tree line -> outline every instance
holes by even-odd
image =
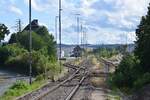
[[[131,54],[127,53],[124,55],[123,59],[120,64],[117,68],[114,74],[112,74],[109,81],[111,85],[111,87],[116,87],[127,93],[131,93],[136,90],[142,88],[142,87],[147,85],[150,84],[150,6],[149,4],[147,15],[143,16],[141,19],[141,21],[136,30],[136,39],[137,39],[135,43],[136,45],[134,52],[134,53]]]
[[[5,35],[11,34],[8,28],[4,24],[0,24],[0,38],[1,43],[0,48],[0,68],[9,70],[14,71],[28,75],[29,73],[29,31],[24,29],[20,32],[17,32],[12,34],[10,39],[8,42],[8,43],[2,45],[2,41],[1,40],[4,40]],[[40,26],[31,30],[33,31],[31,32],[32,36],[32,67],[33,75],[37,75],[45,72],[46,70],[51,72],[54,73],[58,71],[58,67],[56,65],[56,43],[52,34],[50,34],[45,26]]]

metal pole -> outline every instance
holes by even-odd
[[[19,23],[18,21],[19,27],[19,32],[21,32],[21,20],[19,18]]]
[[[58,16],[55,16],[55,36],[56,42],[57,44],[58,37],[57,36],[57,32],[58,28],[57,28]]]
[[[57,24],[58,20],[58,16],[56,16],[55,19],[55,33],[56,45],[56,53],[57,59],[59,62],[59,57],[57,53],[57,47],[58,41],[57,43],[58,38],[57,34],[58,34],[57,30],[58,30]]]
[[[60,50],[59,54],[60,52],[59,57],[60,61],[59,59],[60,67],[60,73],[61,71],[61,53],[62,55],[61,50],[62,52],[61,43],[61,9],[62,11],[61,6],[61,0],[59,0],[59,43],[60,41],[59,46]]]
[[[78,38],[77,42],[78,46],[80,44],[79,39],[79,31],[80,33],[79,26],[79,19],[80,21],[79,16],[81,14],[77,14],[77,38],[78,36],[77,40]]]
[[[80,31],[81,35],[80,39],[81,37],[81,48],[83,48],[84,51],[83,39],[83,27],[81,22],[81,30]],[[81,50],[81,59],[83,56],[83,51]]]
[[[81,23],[81,48],[83,45],[83,27]]]
[[[32,81],[32,40],[31,27],[31,0],[29,0],[29,57],[30,55],[29,61],[30,59],[29,64],[29,82],[31,85]]]

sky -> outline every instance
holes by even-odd
[[[136,39],[135,30],[139,24],[142,16],[146,15],[147,11],[147,8],[150,2],[150,0],[62,0],[62,42],[65,44],[74,44],[78,43],[77,23],[76,21],[77,17],[76,14],[80,14],[80,25],[82,22],[83,28],[83,29],[87,35],[87,43],[92,44],[116,44],[133,43]],[[0,23],[4,23],[10,29],[11,33],[15,32],[16,31],[15,27],[17,22],[17,19],[21,19],[22,23],[22,27],[23,27],[28,24],[28,1],[30,0],[0,0]],[[48,28],[49,32],[55,35],[55,18],[58,14],[58,0],[32,0],[32,19],[38,19],[40,25],[44,25]],[[7,35],[6,40],[10,39]]]

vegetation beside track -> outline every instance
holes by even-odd
[[[5,92],[3,96],[0,97],[0,100],[15,100],[17,97],[33,91],[39,88],[47,82],[48,81],[44,80],[44,76],[40,76],[42,75],[38,76],[34,82],[30,85],[25,81],[18,81],[13,85]]]
[[[45,74],[41,75],[38,75],[34,81],[33,81],[31,85],[26,81],[18,81],[7,90],[0,98],[0,100],[11,100],[15,99],[20,96],[27,94],[40,88],[46,84],[50,81],[49,78],[52,80],[56,80],[55,81],[66,75],[67,71],[68,70],[63,69],[61,73],[59,74],[51,75],[45,76]],[[47,76],[52,76],[50,77]]]

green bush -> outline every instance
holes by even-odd
[[[105,58],[109,58],[113,56],[113,55],[117,55],[118,53],[119,52],[115,49],[103,48],[97,48],[99,49],[95,49],[93,52],[97,55],[96,56],[104,57]]]
[[[140,74],[139,68],[141,68],[137,65],[139,65],[139,60],[137,60],[135,56],[132,54],[128,54],[125,56],[124,57],[120,64],[117,68],[115,72],[112,76],[112,79],[111,79],[113,86],[114,84],[116,88],[117,87],[125,91],[127,91],[132,88],[134,87],[134,82]]]
[[[134,88],[136,89],[141,88],[145,85],[150,83],[150,73],[146,73],[144,74],[140,77],[138,77],[138,78],[134,83]]]
[[[34,32],[32,32],[32,49],[34,50],[38,50],[46,46],[46,45],[45,41],[40,37],[42,36],[40,36]],[[29,41],[28,43],[29,39],[29,32],[25,31],[23,32],[17,34],[18,39],[17,37],[19,43],[26,49],[29,50]]]
[[[22,90],[28,90],[29,88],[29,84],[28,84],[24,81],[17,81],[14,85],[10,87],[8,91],[7,91],[3,94],[5,95],[13,96],[20,95]],[[10,96],[10,98],[11,98],[11,97]]]
[[[9,89],[28,89],[29,84],[28,84],[24,81],[18,81]]]
[[[56,70],[58,69],[56,65],[56,42],[54,41],[54,37],[50,34],[49,33],[45,26],[41,26],[37,29],[32,31],[32,75],[37,75],[45,73],[47,71],[51,72],[51,74],[55,74],[59,71]],[[17,33],[12,36],[9,42],[9,44],[4,45],[6,46],[1,46],[0,49],[0,66],[4,66],[2,67],[10,70],[13,71],[14,71],[28,75],[29,75],[29,63],[30,59],[29,54],[29,32],[27,31],[23,31]]]
[[[13,45],[8,45],[0,47],[0,64],[3,65],[4,65],[7,60],[11,57],[15,57],[23,53],[28,52],[26,50],[19,45],[17,44],[11,44]]]

